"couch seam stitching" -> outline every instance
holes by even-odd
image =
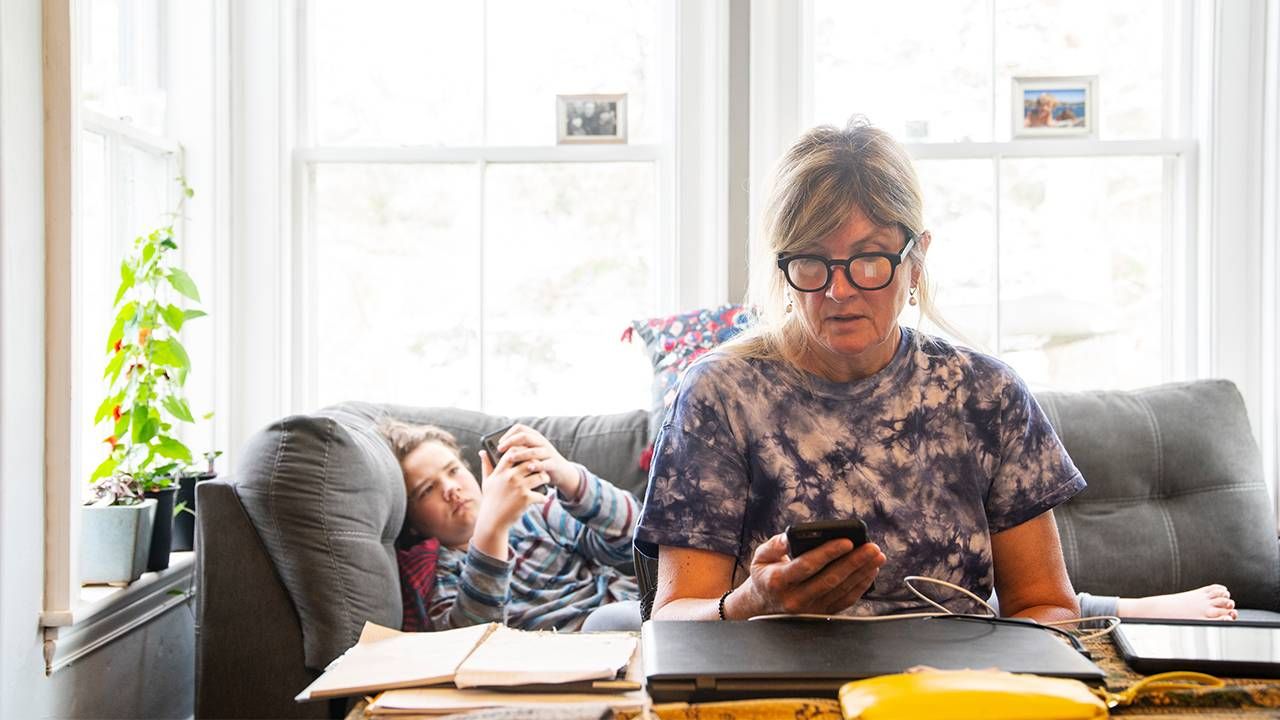
[[[1154,446],[1155,476],[1156,481],[1154,487],[1156,493],[1157,503],[1166,531],[1170,545],[1174,587],[1181,587],[1181,575],[1180,560],[1177,539],[1165,500],[1166,496],[1162,491],[1165,485],[1165,479],[1163,473],[1163,444],[1158,422],[1150,405],[1144,397],[1135,397],[1135,400],[1142,409],[1150,427]]]
[[[333,441],[333,431],[337,423],[331,419],[327,419],[329,424],[326,430],[327,439],[322,466],[323,472],[321,479],[321,495],[322,503],[320,516],[327,552],[331,567],[342,589],[341,595],[346,627],[344,634],[349,638],[351,612],[349,600],[349,592],[344,574],[338,569],[327,522],[328,516],[328,497],[330,488],[328,482],[329,458]]]
[[[1212,492],[1236,492],[1253,491],[1266,488],[1264,483],[1251,483],[1246,485],[1234,484],[1220,484],[1209,487],[1186,490],[1155,496],[1150,495],[1132,496],[1121,498],[1112,498],[1106,497],[1094,499],[1087,499],[1082,496],[1078,499],[1073,499],[1071,503],[1080,505],[1093,504],[1103,504],[1107,505],[1149,503],[1154,500],[1166,500],[1192,496]]]
[[[290,435],[290,428],[286,423],[282,428],[282,437],[277,446],[276,455],[273,462],[269,485],[268,494],[271,510],[270,515],[273,533],[277,542],[282,535],[277,512],[276,491],[277,479],[279,475],[279,468],[284,449],[288,442]]]

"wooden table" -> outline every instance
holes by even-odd
[[[1280,680],[1227,678],[1227,687],[1189,691],[1175,691],[1140,696],[1131,706],[1114,708],[1111,712],[1115,717],[1160,719],[1193,718],[1199,720],[1280,717]],[[647,716],[661,720],[762,720],[777,718],[803,718],[807,720],[843,720],[837,699],[779,699],[690,704],[677,703],[654,706]],[[1120,657],[1110,636],[1085,642],[1096,664],[1105,672],[1108,691],[1121,692],[1145,677],[1130,669]],[[364,709],[368,703],[361,699],[347,715],[346,720],[367,720]],[[634,720],[644,717],[643,713],[617,713],[618,720]],[[482,711],[477,717],[484,717],[489,711]],[[411,716],[437,718],[441,716]]]

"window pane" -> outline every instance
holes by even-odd
[[[993,351],[995,346],[996,272],[996,238],[993,202],[995,196],[994,165],[990,160],[916,160],[915,165],[921,181],[925,208],[925,227],[930,230],[932,238],[927,257],[927,267],[936,305],[943,319],[960,332],[960,338],[928,322],[924,329],[982,350]],[[916,314],[909,308],[903,319],[912,324],[916,324]]]
[[[815,122],[843,125],[853,113],[866,115],[874,124],[907,141],[983,141],[992,139],[990,10],[985,0],[907,0],[899,2],[849,2],[845,0],[815,0],[813,7],[813,101]]]
[[[482,140],[483,3],[412,0],[366,0],[362,2],[319,0],[307,5],[311,18],[310,79],[318,143],[325,145],[479,145]]]
[[[106,144],[102,135],[82,131],[79,152],[80,194],[79,243],[77,249],[80,332],[80,367],[81,399],[76,418],[79,422],[80,454],[76,480],[86,480],[107,455],[107,446],[100,441],[111,433],[104,425],[100,435],[93,424],[93,416],[108,387],[102,376],[107,360],[105,353],[108,335],[114,315],[110,305],[119,275],[120,254],[111,239],[108,194]]]
[[[85,0],[78,15],[82,99],[87,108],[127,122],[158,135],[165,134],[166,95],[162,88],[160,73],[160,31],[161,13],[157,0]]]
[[[314,169],[315,280],[312,305],[304,315],[314,320],[318,400],[323,404],[355,399],[422,405],[479,406],[479,326],[477,199],[478,179],[474,165],[323,165]]]
[[[122,163],[121,169],[124,182],[124,200],[125,228],[127,235],[118,249],[122,252],[131,248],[133,239],[172,222],[170,214],[174,209],[169,202],[169,191],[176,173],[169,156],[162,156],[127,146],[122,145],[121,153]]]
[[[592,0],[562,0],[535,2],[524,0],[489,0],[487,51],[488,84],[487,109],[488,145],[541,145],[556,144],[555,101],[556,94],[627,93],[628,142],[656,142],[658,138],[658,32],[659,14],[656,0],[630,0],[602,3]]]
[[[1139,387],[1163,380],[1163,265],[1166,249],[1163,215],[1164,158],[1124,157],[1118,158],[1024,159],[1004,161],[1001,166],[1000,237],[1000,352],[1031,384],[1066,389]]]
[[[1010,137],[1012,89],[1011,76],[1062,76],[1097,75],[1099,135],[1102,139],[1160,138],[1164,109],[1165,20],[1171,4],[1157,0],[1131,0],[1123,3],[1106,0],[1074,0],[1068,4],[1043,0],[995,0],[997,91],[997,118],[1008,119],[997,124],[999,139]]]
[[[484,286],[485,328],[485,410],[498,412],[551,414],[623,411],[647,406],[652,373],[644,353],[618,339],[631,320],[653,315],[657,306],[654,273],[657,245],[656,168],[648,163],[495,164],[486,174]]]

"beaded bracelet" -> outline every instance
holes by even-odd
[[[719,618],[722,621],[726,620],[725,611],[725,602],[727,598],[732,592],[732,588],[724,593],[719,600],[718,606]]]

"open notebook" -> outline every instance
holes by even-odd
[[[326,671],[294,699],[301,701],[352,695],[393,688],[412,688],[451,683],[458,688],[480,687],[535,688],[614,691],[639,688],[638,683],[617,678],[632,658],[638,642],[633,635],[618,633],[562,633],[516,630],[493,623],[446,631],[423,633],[406,633],[367,622],[357,644],[333,662]]]
[[[967,616],[895,620],[809,619],[778,619],[732,622],[648,621],[642,628],[642,651],[649,694],[654,702],[695,702],[767,697],[835,697],[840,685],[852,680],[900,672],[920,665],[942,669],[993,668],[1101,683],[1105,674],[1062,637],[1046,628],[1014,621],[994,623]]]

